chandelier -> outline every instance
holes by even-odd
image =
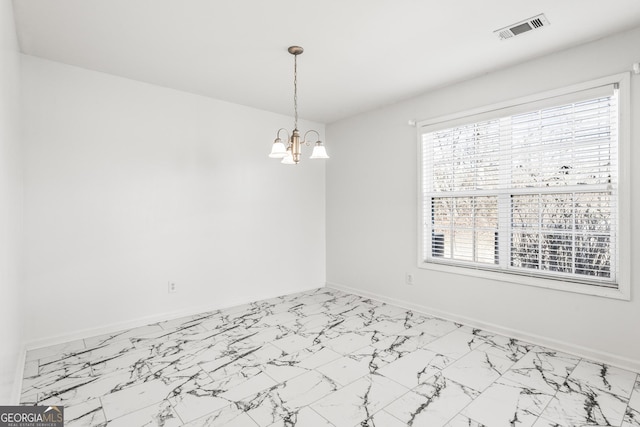
[[[301,147],[303,144],[308,146],[313,143],[314,147],[310,159],[329,159],[325,147],[321,141],[319,133],[315,130],[308,130],[304,135],[301,140],[298,128],[297,86],[297,56],[303,53],[303,48],[299,46],[290,46],[287,51],[294,56],[294,113],[295,119],[294,124],[294,128],[291,134],[284,128],[277,130],[277,136],[273,143],[269,157],[282,159],[281,163],[286,164],[299,164],[301,153]],[[286,148],[281,138],[281,132],[286,132],[288,144]],[[316,142],[307,141],[307,137],[310,133],[316,135]]]

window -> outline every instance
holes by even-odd
[[[498,273],[506,280],[561,288],[567,283],[580,286],[587,293],[599,293],[593,290],[620,290],[620,165],[620,81],[625,76],[605,82],[601,81],[521,100],[505,105],[419,124],[419,141],[422,164],[420,193],[421,201],[421,232],[420,265],[426,267],[441,266],[461,272],[461,268]]]

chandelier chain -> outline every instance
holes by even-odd
[[[295,118],[294,129],[297,129],[298,121],[298,117],[297,96],[297,55],[294,55],[294,110]]]

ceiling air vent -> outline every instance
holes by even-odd
[[[541,27],[551,25],[547,19],[544,14],[540,14],[526,20],[513,24],[493,32],[502,40],[508,39],[518,35]]]

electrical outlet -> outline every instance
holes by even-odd
[[[412,274],[408,273],[406,273],[405,282],[408,285],[413,285],[414,283],[414,278]]]
[[[175,293],[177,291],[177,287],[175,282],[168,282],[168,293]]]

